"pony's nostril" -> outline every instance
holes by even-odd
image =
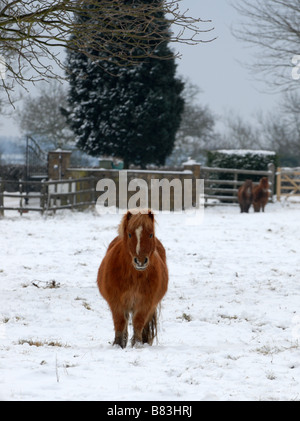
[[[135,256],[134,261],[136,264],[139,264],[139,262],[137,258]]]
[[[144,264],[147,264],[148,262],[148,258],[146,257],[144,261]]]

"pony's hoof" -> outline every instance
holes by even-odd
[[[115,342],[114,341],[113,346],[115,346],[119,347],[123,349],[126,348],[126,344],[122,343],[119,343]]]
[[[141,348],[143,347],[143,343],[142,340],[138,339],[140,338],[133,337],[131,340],[131,346],[137,348]]]
[[[122,349],[126,348],[127,344],[127,339],[125,338],[116,338],[113,343],[113,346],[116,346],[114,345],[121,347]]]

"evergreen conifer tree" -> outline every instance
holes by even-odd
[[[155,51],[155,58],[143,55],[140,47],[132,47],[134,40],[124,40],[124,48],[131,48],[133,52],[133,64],[104,60],[99,55],[99,63],[89,60],[87,55],[74,51],[68,54],[69,81],[70,85],[68,99],[69,107],[68,114],[70,125],[76,136],[77,146],[85,152],[93,156],[105,155],[122,158],[126,169],[131,163],[143,167],[150,163],[160,165],[164,164],[166,158],[172,151],[174,145],[176,132],[179,127],[184,104],[182,94],[183,84],[176,76],[176,63],[167,42],[159,42],[159,31],[167,31],[168,23],[163,16],[156,16],[157,20],[155,31],[156,35],[146,47],[151,51]],[[138,0],[143,3],[160,2],[162,0]],[[137,0],[130,0],[135,4]],[[148,30],[154,32],[150,26]]]

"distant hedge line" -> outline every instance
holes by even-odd
[[[227,151],[223,152],[223,151],[218,150],[216,151],[209,151],[207,154],[207,166],[212,167],[225,168],[240,169],[262,171],[268,171],[268,164],[273,163],[276,169],[279,164],[279,160],[278,156],[275,152],[269,154],[258,151]],[[228,175],[224,173],[225,174],[219,174],[219,179],[228,179]],[[259,181],[260,176],[252,176],[252,181]],[[246,175],[244,176],[240,175],[239,179],[245,179],[250,177]]]
[[[233,151],[232,153],[219,151],[209,151],[207,157],[207,165],[211,167],[230,168],[240,169],[259,170],[263,171],[268,169],[268,164],[273,163],[277,168],[279,164],[278,154],[272,153],[268,154],[257,151],[250,152],[250,151],[240,152],[240,153]]]

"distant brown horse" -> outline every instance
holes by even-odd
[[[269,196],[269,185],[268,178],[264,177],[260,179],[259,185],[254,187],[253,194],[253,203],[254,211],[259,213],[261,209],[263,213],[265,208],[265,207],[268,202]]]
[[[118,345],[122,348],[126,348],[128,337],[128,316],[132,313],[133,335],[131,342],[132,346],[145,343],[152,345],[153,341],[157,334],[157,307],[167,291],[168,281],[168,273],[165,250],[162,244],[155,236],[155,222],[153,213],[148,210],[143,213],[139,211],[129,211],[124,216],[119,227],[119,234],[110,244],[99,269],[97,282],[100,292],[109,305],[113,318],[115,333],[114,345]]]
[[[253,200],[253,185],[252,180],[246,180],[243,185],[239,187],[238,194],[238,199],[241,211],[241,213],[246,212],[244,213],[248,213]]]

